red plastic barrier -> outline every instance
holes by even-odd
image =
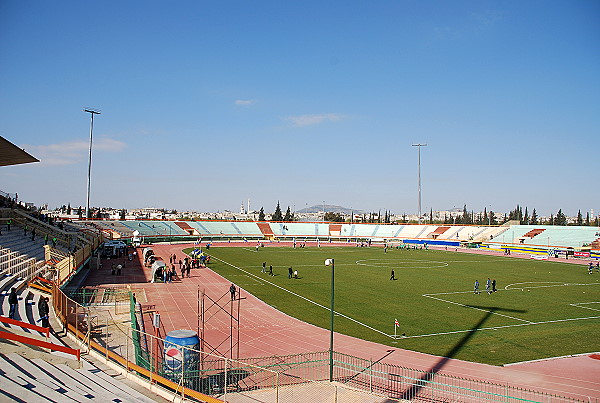
[[[0,331],[0,338],[20,342],[26,344],[33,345],[44,348],[47,348],[54,351],[60,351],[69,354],[76,355],[78,362],[80,359],[80,350],[67,347],[44,341],[39,340],[29,337],[6,332]]]
[[[49,337],[49,328],[47,328],[35,325],[29,323],[16,320],[6,317],[0,316],[0,322],[25,328],[38,331],[42,333],[46,333],[46,337]]]

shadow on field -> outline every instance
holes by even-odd
[[[486,306],[467,305],[464,307],[478,309],[487,311],[484,315],[465,335],[459,342],[455,345],[430,369],[424,375],[402,394],[400,398],[408,400],[412,399],[418,395],[421,390],[427,387],[428,383],[432,381],[436,374],[441,371],[448,361],[457,355],[457,354],[471,339],[477,331],[481,329],[489,318],[496,313],[526,313],[526,310],[505,309],[505,308]]]

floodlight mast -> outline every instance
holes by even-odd
[[[95,114],[100,114],[102,113],[98,110],[90,108],[84,108],[84,112],[90,113],[91,117],[90,130],[90,135],[89,158],[88,170],[87,185],[87,193],[86,214],[86,218],[91,218],[90,209],[90,196],[91,176],[92,154],[93,125],[94,117]]]
[[[422,143],[415,143],[417,144],[412,144],[412,146],[418,147],[418,223],[421,224],[421,183],[420,154],[421,147],[424,147],[428,145],[426,143],[420,144]]]

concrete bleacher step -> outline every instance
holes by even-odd
[[[81,382],[89,385],[93,385],[93,390],[103,389],[110,392],[110,398],[113,402],[116,397],[125,401],[145,402],[149,403],[154,401],[120,381],[119,376],[115,377],[109,375],[103,371],[84,360],[83,369],[75,370],[63,364],[57,365],[57,368],[72,376]]]
[[[84,398],[91,399],[100,394],[94,392],[90,387],[74,379],[70,376],[65,374],[56,366],[39,359],[29,360],[15,353],[6,355],[12,361],[12,365],[17,365],[27,376],[32,378],[30,382],[38,382],[54,390],[64,396],[76,401],[81,400]],[[109,398],[110,394],[106,394],[101,397],[104,399]]]
[[[58,389],[52,384],[47,385],[45,380],[38,381],[31,373],[31,369],[28,365],[23,368],[14,362],[16,356],[21,357],[17,354],[11,353],[9,354],[0,354],[0,386],[1,392],[6,399],[22,402],[34,402],[51,401],[59,403],[77,401],[62,393],[62,389]]]
[[[91,401],[106,402],[129,402],[152,403],[162,399],[154,397],[149,397],[104,372],[95,366],[85,361],[81,369],[76,369],[64,363],[51,363],[41,358],[28,359],[16,353],[0,354],[0,401],[34,402],[41,401],[50,401],[59,403],[68,402],[87,402]]]

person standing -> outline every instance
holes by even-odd
[[[41,327],[48,328],[50,327],[49,320],[49,309],[48,298],[42,296],[40,299],[38,306],[38,311],[40,318],[41,323]]]
[[[11,229],[12,219],[9,219],[7,222],[7,231],[10,231]]]
[[[31,234],[32,234],[31,240],[34,241],[35,241],[36,230],[35,227],[32,230]]]
[[[231,285],[229,289],[231,295],[231,299],[232,301],[235,300],[236,288],[234,284],[232,282]]]
[[[489,277],[486,282],[486,291],[488,295],[491,294],[491,281]]]
[[[191,277],[190,272],[191,274],[191,264],[188,264],[186,269],[187,277],[189,278]]]
[[[474,294],[480,294],[479,287],[479,283],[477,279],[474,284]]]
[[[288,279],[291,279],[293,275],[293,270],[291,266],[288,269]]]
[[[18,298],[17,294],[16,293],[16,288],[12,287],[8,298],[10,307],[9,314],[9,318],[11,319],[15,319],[15,315],[17,310]]]
[[[396,280],[395,276],[395,272],[393,268],[391,271],[390,281],[391,280]]]
[[[266,262],[263,262],[262,265],[261,273],[266,273]]]
[[[496,281],[494,278],[492,281],[492,292],[497,292],[496,285]]]
[[[270,276],[274,276],[272,264],[271,266],[270,264],[269,269],[269,274]]]

